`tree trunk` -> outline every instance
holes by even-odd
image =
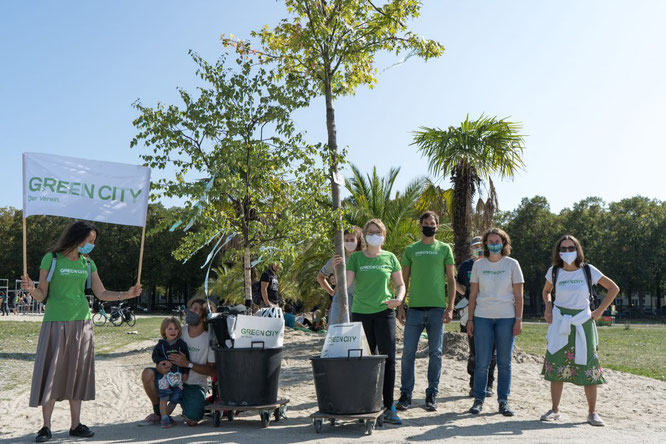
[[[454,235],[454,254],[457,267],[470,256],[469,243],[470,238],[469,233],[470,228],[469,225],[471,205],[471,178],[462,171],[456,171],[453,175],[454,192],[453,201],[452,227]]]
[[[328,141],[328,148],[331,155],[330,158],[331,187],[332,191],[332,204],[334,210],[340,209],[341,204],[340,194],[341,188],[341,184],[337,183],[338,171],[338,158],[337,139],[335,123],[335,117],[333,105],[333,98],[330,80],[327,78],[325,88],[326,118]],[[332,323],[340,323],[349,322],[349,311],[347,295],[346,265],[344,261],[335,269],[337,283],[336,288],[338,308],[338,319],[331,319]],[[345,257],[344,246],[344,236],[342,215],[338,219],[338,226],[335,231],[335,253],[341,257]]]
[[[244,273],[244,287],[245,301],[245,305],[249,307],[251,305],[252,297],[252,288],[251,265],[251,258],[249,245],[246,242],[244,249],[243,259]]]

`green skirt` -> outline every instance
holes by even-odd
[[[576,328],[572,325],[568,340],[568,344],[557,352],[553,354],[546,352],[542,373],[547,381],[558,382],[568,382],[581,386],[602,384],[607,382],[603,376],[603,370],[600,365],[596,348],[593,320],[590,319],[581,325],[585,331],[588,355],[587,365],[578,365],[574,363],[575,353],[575,344]],[[583,310],[576,310],[561,308],[558,307],[563,315],[575,315]]]

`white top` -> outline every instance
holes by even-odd
[[[206,331],[194,338],[189,337],[189,329],[187,325],[184,325],[182,331],[182,338],[188,346],[190,357],[190,361],[195,364],[205,365],[209,362],[215,363],[214,353],[209,344],[210,337],[208,332]],[[191,385],[199,385],[207,390],[208,386],[208,376],[198,373],[191,369],[186,384]]]
[[[513,284],[525,282],[518,260],[505,256],[497,262],[491,262],[486,257],[474,262],[470,279],[470,283],[478,283],[479,287],[474,316],[493,319],[508,318],[515,318]]]
[[[573,271],[567,271],[561,268],[558,271],[554,305],[560,307],[570,309],[585,309],[589,307],[589,301],[590,295],[583,267]],[[596,284],[604,275],[595,267],[590,265],[592,284]],[[545,277],[552,285],[552,265],[548,270]]]

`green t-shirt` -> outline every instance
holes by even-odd
[[[420,241],[410,245],[405,249],[402,260],[402,265],[410,268],[410,284],[409,307],[432,307],[445,308],[447,299],[446,290],[446,275],[445,266],[454,264],[452,249],[447,243],[436,240],[428,246]]]
[[[376,258],[368,258],[364,253],[359,251],[352,254],[349,258],[346,265],[348,270],[355,272],[355,285],[354,296],[352,306],[352,312],[366,314],[378,313],[387,309],[387,305],[382,302],[395,298],[389,286],[392,273],[401,270],[400,264],[396,256],[392,253],[387,251],[382,251]]]
[[[91,319],[90,309],[85,294],[85,287],[88,274],[86,259],[81,254],[78,260],[72,261],[60,253],[56,253],[56,267],[49,285],[48,298],[45,309],[44,321],[70,321]],[[40,266],[41,270],[50,270],[52,261],[52,253],[48,253],[43,258]],[[90,260],[91,264],[91,273],[97,270],[94,261]]]

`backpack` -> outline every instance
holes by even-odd
[[[92,276],[91,268],[91,264],[89,259],[84,256],[87,264],[88,277],[87,278],[84,293],[86,295],[92,295],[91,274]],[[55,272],[57,260],[56,253],[52,253],[52,260],[48,275],[47,274],[46,282],[51,282],[54,272]],[[44,300],[40,302],[45,305],[47,301],[48,297],[48,292]]]
[[[596,293],[593,287],[591,274],[590,265],[586,263],[583,264],[583,269],[587,284],[589,292],[589,299],[590,307],[594,308],[596,301]],[[551,277],[553,288],[551,292],[552,302],[554,303],[556,295],[556,288],[557,278],[559,267],[553,267],[551,274]]]

